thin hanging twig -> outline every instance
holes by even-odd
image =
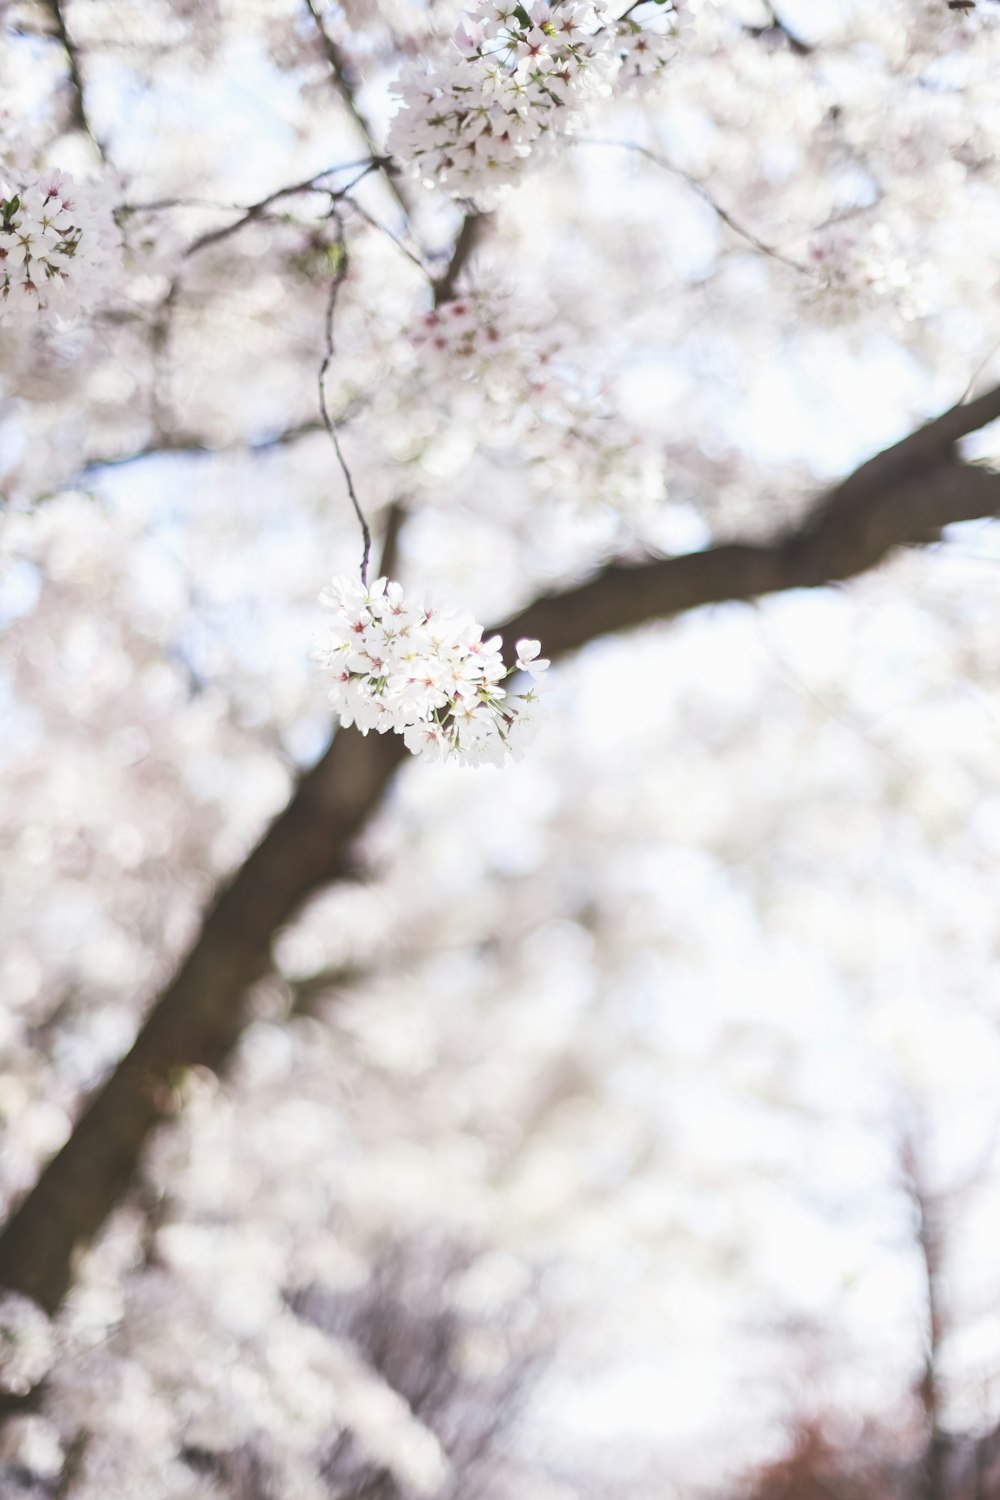
[[[380,167],[380,158],[369,158],[324,170],[305,180],[279,188],[257,202],[242,209],[239,218],[227,224],[205,232],[189,244],[183,254],[188,258],[238,232],[248,225],[261,220],[272,206],[290,197],[308,194],[327,196],[333,203],[344,199],[366,177]],[[342,187],[336,188],[327,185],[327,179],[347,170],[357,170],[357,175]]]
[[[815,269],[787,255],[779,249],[765,242],[745,226],[718,202],[702,182],[655,151],[637,142],[587,137],[576,137],[573,144],[597,146],[632,151],[686,183],[711,209],[722,223],[762,254],[789,267],[799,273],[815,279]]]
[[[369,563],[372,541],[369,525],[357,497],[352,476],[341,447],[337,427],[330,413],[326,397],[325,380],[335,354],[334,335],[334,320],[339,293],[347,277],[349,264],[342,219],[334,212],[333,217],[337,227],[338,264],[332,281],[325,314],[325,354],[318,373],[318,392],[320,412],[324,426],[332,442],[354,511],[362,531],[363,547],[360,571],[362,583],[367,588]]]

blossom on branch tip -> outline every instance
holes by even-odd
[[[541,644],[526,640],[518,643],[516,667],[506,669],[499,635],[484,641],[482,627],[468,616],[408,602],[400,585],[381,577],[368,587],[353,579],[338,576],[320,598],[334,617],[312,657],[332,674],[331,702],[345,727],[355,724],[362,734],[393,731],[402,734],[408,750],[432,759],[457,758],[463,765],[504,764],[509,756],[517,759],[534,723],[538,695],[534,685],[524,694],[511,694],[501,685],[513,672],[522,671],[534,678],[547,668],[549,662],[537,659]]]
[[[536,678],[546,671],[550,665],[550,660],[540,657],[541,645],[538,640],[524,639],[516,643],[516,669]]]

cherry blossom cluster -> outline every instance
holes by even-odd
[[[409,329],[410,342],[418,354],[423,381],[451,401],[463,385],[469,388],[477,400],[508,404],[526,399],[534,387],[545,380],[558,353],[558,342],[544,326],[549,320],[513,303],[512,297],[499,287],[476,288],[416,316]]]
[[[607,92],[616,63],[615,34],[603,0],[571,0],[553,7],[545,0],[517,4],[507,0],[481,0],[455,31],[448,56],[435,66],[417,63],[405,70],[397,86],[403,105],[393,121],[388,149],[429,185],[441,186],[484,207],[495,201],[497,192],[513,182],[527,158],[541,159],[560,137],[571,131],[583,107]]]
[[[550,664],[540,656],[540,642],[527,640],[517,642],[515,667],[509,671],[503,662],[501,637],[482,640],[482,627],[470,617],[408,602],[400,585],[382,578],[367,587],[353,579],[338,577],[320,600],[335,616],[313,658],[333,673],[332,703],[345,726],[355,724],[361,732],[400,732],[409,751],[437,760],[455,756],[463,765],[503,764],[509,755],[516,757],[534,725],[538,695],[534,683],[525,694],[512,695],[500,684],[515,671],[536,679]]]
[[[0,1391],[16,1395],[28,1394],[44,1377],[54,1365],[56,1350],[53,1329],[48,1317],[34,1301],[20,1294],[8,1292],[0,1296]]]
[[[7,162],[0,165],[0,323],[29,324],[38,320],[67,322],[99,302],[121,272],[121,239],[105,188],[97,182],[79,181],[55,168],[37,173]]]
[[[638,93],[645,93],[660,81],[677,52],[677,39],[680,23],[677,11],[669,3],[664,8],[668,14],[655,26],[626,19],[620,23],[617,50],[622,60],[617,82],[620,89]]]

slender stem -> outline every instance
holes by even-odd
[[[582,145],[593,145],[632,151],[684,181],[713,211],[722,223],[761,253],[815,280],[814,270],[765,242],[739,222],[732,214],[718,203],[706,187],[696,178],[653,150],[639,143],[618,140],[578,137],[574,143]]]
[[[203,234],[189,244],[183,254],[188,257],[226,238],[259,219],[276,203],[289,197],[311,193],[325,194],[334,202],[344,199],[366,176],[380,167],[381,159],[374,157],[324,170],[307,179],[278,189],[244,209],[237,220]],[[355,177],[343,187],[334,189],[325,185],[327,179],[342,171],[358,169]]]
[[[251,205],[228,203],[196,197],[173,197],[144,202],[119,204],[115,212],[120,216],[129,216],[137,213],[154,212],[187,207],[196,207],[238,213],[242,218],[231,228],[240,227],[247,217],[259,214],[278,199],[307,191],[328,191],[320,186],[326,179],[344,172],[363,169],[362,176],[382,165],[382,160],[368,156],[324,169],[308,179],[282,188]],[[362,178],[358,177],[342,191],[349,191]],[[228,226],[225,232],[232,232]]]
[[[363,544],[360,572],[363,585],[367,588],[369,563],[372,541],[369,525],[358,500],[350,470],[343,453],[336,424],[329,410],[325,387],[326,377],[335,354],[334,333],[334,320],[339,293],[347,277],[349,263],[341,220],[335,216],[338,229],[339,262],[331,286],[325,316],[325,354],[318,373],[318,388],[319,406],[323,424],[332,442],[337,459],[345,481],[349,497],[362,532]]]
[[[391,230],[354,199],[347,199],[355,213],[374,229],[386,236],[407,259],[420,270],[423,275],[433,283],[433,275],[418,254],[412,250]]]

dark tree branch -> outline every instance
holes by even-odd
[[[304,0],[305,6],[314,24],[319,42],[328,63],[335,87],[373,158],[377,158],[385,180],[408,225],[410,217],[410,210],[391,166],[391,159],[379,157],[368,121],[358,106],[355,95],[355,87],[349,76],[345,61],[336,43],[327,30],[322,17],[313,0]]]
[[[469,211],[464,218],[455,241],[447,267],[434,284],[434,302],[437,307],[454,299],[457,282],[481,240],[487,219],[485,215],[476,211]]]
[[[0,1234],[0,1285],[29,1295],[50,1311],[57,1308],[70,1283],[75,1248],[91,1239],[133,1181],[144,1144],[153,1128],[172,1113],[176,1072],[197,1064],[218,1070],[241,1033],[246,989],[268,966],[272,936],[314,892],[349,873],[352,843],[381,802],[393,774],[408,754],[397,735],[360,737],[354,730],[339,732],[325,756],[300,781],[287,806],[212,905],[191,951],[154,1005],[132,1048],[81,1116],[68,1142],[52,1160]],[[1000,508],[1000,475],[959,461],[954,448],[960,438],[1000,416],[999,388],[965,406],[953,409],[862,466],[816,507],[803,525],[764,545],[725,544],[696,553],[631,567],[611,566],[575,589],[540,599],[499,627],[510,650],[519,636],[539,637],[549,655],[565,654],[596,638],[722,600],[743,600],[785,589],[819,586],[869,570],[900,545],[931,542],[948,524],[994,515]]]
[[[89,137],[102,160],[106,160],[106,150],[92,127],[87,110],[78,50],[68,31],[62,0],[41,0],[52,19],[55,37],[65,53],[71,97],[70,118],[72,128],[81,131]]]
[[[394,578],[398,565],[400,540],[407,516],[406,502],[399,498],[390,504],[386,513],[379,565],[379,576]]]
[[[849,482],[802,527],[769,544],[724,544],[699,552],[636,566],[611,566],[575,589],[538,600],[500,630],[543,640],[547,654],[556,655],[576,649],[594,636],[628,629],[708,604],[752,598],[789,589],[815,587],[844,580],[875,567],[894,547],[935,541],[945,525],[995,514],[1000,508],[1000,474],[954,461],[883,490],[872,489],[861,501]]]
[[[928,1188],[916,1132],[909,1128],[900,1143],[900,1163],[903,1186],[913,1208],[915,1240],[923,1273],[926,1316],[924,1346],[924,1363],[918,1393],[924,1416],[926,1445],[923,1462],[923,1500],[947,1500],[948,1490],[943,1469],[947,1445],[942,1426],[941,1349],[946,1330],[945,1314],[942,1304],[943,1274],[943,1243],[941,1202]]]
[[[370,173],[384,165],[387,159],[374,157],[325,170],[303,181],[280,188],[243,210],[239,218],[228,224],[204,233],[188,245],[184,253],[188,257],[238,232],[251,223],[259,221],[273,205],[289,197],[311,193],[324,195],[332,202],[341,201]],[[358,174],[346,185],[335,189],[326,184],[328,179],[346,170],[356,170]]]
[[[182,432],[163,435],[137,449],[111,456],[96,456],[88,460],[79,472],[80,478],[84,479],[103,470],[128,466],[151,458],[176,456],[211,457],[239,452],[255,454],[294,444],[302,438],[324,430],[320,418],[309,418],[284,429],[270,437],[252,441],[228,443],[221,447],[212,447],[204,437]],[[338,420],[345,421],[345,413]]]
[[[250,984],[267,968],[271,937],[310,893],[346,872],[352,842],[379,801],[405,750],[395,736],[365,739],[352,731],[338,733],[328,753],[299,783],[293,799],[210,909],[194,947],[150,1012],[131,1051],[116,1068],[0,1236],[0,1284],[21,1289],[51,1311],[56,1309],[69,1285],[74,1247],[91,1239],[133,1179],[139,1153],[152,1128],[171,1115],[178,1071],[197,1063],[217,1069],[243,1029],[242,998]]]
[[[808,56],[814,51],[813,47],[802,40],[780,16],[775,6],[769,3],[767,8],[772,18],[768,25],[746,27],[747,32],[754,37],[765,39],[776,38],[783,40],[792,52],[801,56]]]

